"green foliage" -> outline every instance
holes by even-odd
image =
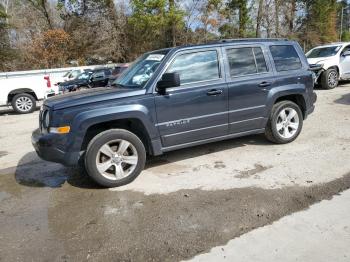
[[[246,36],[246,32],[249,21],[248,4],[248,0],[230,0],[229,2],[228,0],[227,6],[229,9],[230,10],[234,11],[238,11],[239,17],[239,29],[238,34],[239,32],[239,37],[244,37]]]
[[[348,31],[346,31],[342,33],[342,36],[341,40],[345,42],[350,42],[350,32]]]
[[[307,1],[307,13],[305,27],[305,36],[308,43],[312,46],[321,43],[327,43],[337,41],[338,36],[337,31],[337,9],[338,5],[336,0],[313,0],[311,1]]]
[[[176,4],[172,6],[169,5],[169,1],[165,0],[131,0],[131,4],[132,14],[128,20],[128,23],[130,27],[130,36],[133,43],[136,43],[137,48],[141,51],[146,51],[157,48],[161,48],[169,45],[169,41],[167,39],[167,34],[169,34],[170,27],[174,26],[176,30],[183,29],[184,25],[184,12],[178,8]]]

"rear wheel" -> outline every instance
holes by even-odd
[[[339,76],[337,69],[331,68],[322,73],[321,78],[321,87],[325,89],[333,89],[338,86]]]
[[[275,104],[272,109],[271,114],[266,127],[265,131],[265,135],[267,139],[275,143],[282,144],[291,142],[297,138],[300,133],[302,129],[303,123],[303,116],[301,110],[298,105],[293,102],[289,101],[282,101]]]
[[[115,187],[124,185],[131,182],[140,174],[144,167],[146,159],[146,152],[142,141],[134,134],[126,130],[120,129],[114,129],[112,130],[104,131],[92,139],[87,148],[85,159],[85,165],[88,175],[97,183],[105,187]]]
[[[31,95],[26,93],[22,93],[14,96],[11,102],[13,109],[18,113],[23,114],[30,113],[34,111],[36,107],[36,102],[35,98]]]

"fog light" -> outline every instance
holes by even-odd
[[[61,127],[50,127],[49,132],[51,133],[62,134],[66,134],[70,132],[70,126],[65,126]]]

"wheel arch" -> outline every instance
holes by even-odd
[[[305,119],[307,115],[306,114],[307,108],[305,99],[303,95],[301,94],[289,94],[287,95],[282,95],[276,98],[273,104],[275,104],[282,101],[291,101],[298,105],[302,112],[304,120]]]
[[[120,119],[102,122],[96,123],[88,127],[85,133],[81,146],[80,150],[85,151],[90,141],[98,134],[104,131],[112,129],[123,129],[135,134],[142,142],[145,146],[146,152],[153,152],[153,150],[150,137],[146,127],[140,119],[136,118],[129,118],[125,119]]]
[[[24,93],[32,95],[35,99],[37,102],[38,100],[38,98],[34,90],[33,90],[29,88],[20,88],[12,90],[8,93],[7,98],[7,102],[10,103],[11,103],[13,98],[15,95]]]

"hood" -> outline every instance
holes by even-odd
[[[62,109],[70,107],[78,106],[95,103],[116,99],[140,95],[144,95],[147,91],[144,89],[126,88],[106,87],[102,87],[98,88],[94,88],[86,90],[78,91],[52,97],[44,101],[44,105],[49,107],[55,110]]]
[[[309,58],[307,59],[309,64],[320,64],[325,62],[329,60],[331,60],[335,57],[331,56],[333,57],[325,57]]]

